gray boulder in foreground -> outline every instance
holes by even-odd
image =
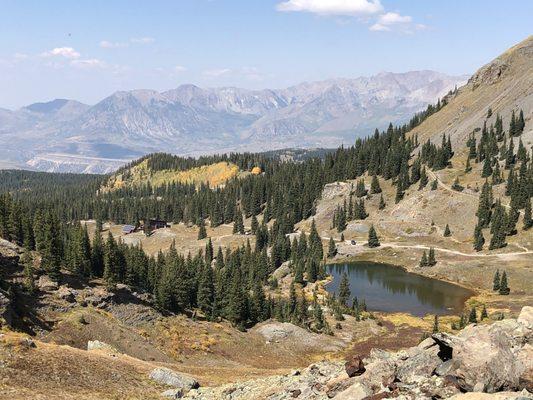
[[[152,380],[164,385],[171,386],[177,389],[183,389],[183,391],[188,391],[195,388],[199,388],[199,383],[193,378],[186,375],[181,374],[168,368],[163,367],[159,367],[152,370],[149,376]],[[165,397],[171,393],[167,391]]]

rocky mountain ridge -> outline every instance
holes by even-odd
[[[182,155],[192,155],[239,150],[261,151],[291,147],[331,147],[353,142],[354,137],[368,135],[376,126],[384,128],[390,121],[394,123],[404,122],[417,112],[466,80],[465,76],[453,76],[431,71],[415,71],[404,73],[381,73],[375,76],[304,83],[284,89],[250,90],[230,87],[205,89],[188,84],[169,91],[139,90],[115,92],[92,107],[75,101],[58,99],[47,103],[36,103],[15,111],[0,110],[0,143],[5,148],[6,160],[41,170],[64,172],[109,172],[126,161],[150,152],[164,151]]]

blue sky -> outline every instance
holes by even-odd
[[[250,88],[279,88],[304,81],[377,74],[382,71],[402,72],[411,70],[430,69],[453,74],[470,73],[531,33],[533,1],[491,0],[480,1],[374,0],[206,0],[142,1],[138,0],[46,1],[0,1],[0,107],[13,109],[33,102],[61,98],[72,98],[93,104],[115,91],[144,88],[166,90],[184,83],[192,83],[202,86],[236,86]]]

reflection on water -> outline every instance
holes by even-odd
[[[365,300],[369,310],[392,312],[405,312],[420,316],[428,314],[448,314],[461,312],[464,303],[473,293],[466,289],[452,284],[406,272],[402,269],[391,265],[362,261],[343,264],[336,264],[328,266],[329,273],[335,278],[327,287],[328,292],[332,293],[337,291],[343,272],[347,273],[350,283],[351,295]]]

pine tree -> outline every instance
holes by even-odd
[[[516,127],[517,135],[521,135],[523,133],[525,126],[524,114],[522,109],[520,109],[519,115],[518,119],[516,123]]]
[[[496,270],[496,271],[493,278],[493,291],[499,291],[500,287],[500,275],[499,270]]]
[[[210,264],[207,264],[203,269],[200,278],[198,287],[197,298],[197,305],[205,314],[210,319],[213,315],[213,307],[215,291],[214,284],[214,278],[213,271]]]
[[[197,239],[200,240],[204,239],[207,237],[207,233],[205,225],[205,220],[204,222],[203,218],[200,218],[198,224],[199,228],[198,235]]]
[[[421,174],[419,184],[419,190],[423,189],[427,184],[428,182],[428,177],[426,172],[426,168],[424,165],[421,170]]]
[[[477,323],[477,317],[476,308],[474,307],[472,307],[470,311],[469,317],[468,318],[468,322],[471,323]]]
[[[101,234],[99,231],[95,231],[91,249],[91,266],[92,274],[97,277],[101,277],[103,275],[104,267],[104,250],[102,242]]]
[[[420,261],[419,264],[420,267],[424,267],[428,266],[428,262],[427,255],[426,251],[424,250]]]
[[[485,241],[480,224],[478,223],[475,228],[474,235],[474,249],[477,251],[481,251],[484,245]]]
[[[437,190],[438,184],[438,180],[436,179],[432,181],[431,186],[431,190]]]
[[[485,305],[484,304],[480,315],[480,319],[481,321],[488,318],[488,315],[487,310]]]
[[[259,226],[258,223],[257,217],[254,215],[252,215],[251,222],[251,232],[254,234],[256,234],[258,227]]]
[[[523,229],[526,230],[530,229],[533,225],[532,212],[531,201],[528,199],[526,202],[524,211],[523,224]]]
[[[436,265],[435,251],[433,247],[430,247],[428,255],[428,266],[432,266]]]
[[[20,262],[23,266],[24,270],[24,287],[28,294],[32,295],[36,291],[36,287],[34,277],[33,258],[31,252],[27,250],[25,250],[21,257]]]
[[[379,239],[375,230],[374,225],[371,225],[368,235],[368,245],[370,248],[379,247],[380,245]]]
[[[239,208],[235,212],[235,218],[233,228],[233,234],[244,234],[244,229],[243,216]]]
[[[508,295],[510,292],[507,281],[507,276],[506,271],[503,271],[501,278],[500,285],[498,290],[500,295]]]
[[[335,257],[337,253],[337,249],[333,237],[330,237],[328,249],[328,257],[331,258]]]
[[[339,302],[342,306],[346,306],[351,295],[349,279],[348,280],[348,276],[345,271],[343,273],[339,287],[338,298],[339,298]]]
[[[451,231],[448,224],[446,224],[443,235],[445,237],[450,237],[451,235]]]
[[[492,175],[493,172],[492,167],[492,161],[488,156],[484,161],[481,177],[484,178],[486,178]]]
[[[383,192],[380,186],[378,178],[376,174],[375,173],[372,177],[371,186],[371,194],[375,194]]]

